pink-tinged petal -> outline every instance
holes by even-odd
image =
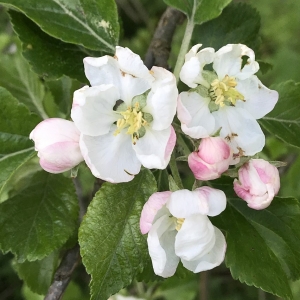
[[[214,227],[215,233],[215,243],[214,247],[210,250],[210,252],[203,256],[193,260],[188,261],[188,260],[181,259],[182,262],[185,268],[195,273],[198,273],[203,271],[210,270],[218,266],[224,261],[226,249],[226,243],[225,238],[221,231],[218,228]]]
[[[141,165],[132,147],[132,143],[131,136],[127,135],[124,131],[117,135],[112,134],[116,131],[116,126],[114,125],[108,134],[95,137],[84,135],[83,134],[80,140],[80,145],[81,151],[86,162],[94,176],[113,183],[126,182],[131,181],[135,175],[139,173]]]
[[[69,170],[73,168],[83,161],[82,155],[80,151],[79,144],[78,142],[59,142],[52,145],[47,146],[37,153],[40,159],[40,164],[43,169],[48,172],[56,174],[57,173],[61,173]]]
[[[150,84],[154,79],[147,67],[144,64],[139,55],[136,54],[132,52],[129,48],[125,48],[118,46],[116,48],[115,59],[116,59],[121,70],[124,72],[134,76],[135,77],[146,79],[149,83]]]
[[[30,139],[34,140],[35,146],[35,150],[39,151],[40,150],[55,143],[62,142],[79,142],[80,133],[73,122],[67,120],[56,118],[51,118],[43,121],[38,124],[33,130],[30,134]]]
[[[139,139],[133,147],[134,150],[138,159],[144,167],[151,169],[154,168],[161,169],[165,169],[168,164],[170,159],[170,155],[166,156],[166,148],[172,146],[169,142],[171,134],[171,126],[165,130],[157,131],[150,129],[152,128],[147,128],[145,135]],[[172,138],[171,143],[175,142]]]
[[[258,71],[259,65],[255,60],[255,55],[253,50],[244,45],[240,44],[228,44],[218,50],[215,54],[215,58],[213,63],[213,67],[217,74],[219,79],[222,80],[226,75],[231,76],[237,77],[241,80],[248,78]],[[249,56],[248,60],[245,66],[242,68],[242,56]]]
[[[214,245],[215,241],[214,227],[211,223],[206,215],[196,214],[198,215],[193,215],[185,219],[183,223],[181,228],[176,236],[175,241],[175,252],[181,259],[189,261],[201,256],[205,255],[210,252]]]
[[[171,124],[173,120],[174,116],[176,112],[178,93],[175,76],[170,72],[163,68],[157,67],[153,67],[151,70],[155,80],[152,84],[152,88],[147,97],[147,104],[144,108],[143,111],[151,114],[153,118],[151,125],[152,129],[157,130],[162,130],[168,128]]]
[[[169,210],[171,214],[177,218],[186,218],[191,216],[195,214],[202,214],[204,215],[208,213],[209,209],[207,200],[203,197],[200,199],[199,195],[195,193],[185,189],[183,190],[179,190],[172,193],[169,200],[166,205]]]
[[[170,134],[165,150],[165,154],[164,156],[165,160],[169,161],[174,148],[176,143],[176,139],[177,139],[175,131],[173,127],[174,126],[171,126],[171,130]]]
[[[265,136],[256,120],[254,119],[252,115],[245,110],[241,108],[227,106],[223,106],[219,110],[212,113],[215,118],[216,122],[215,130],[222,128],[220,132],[220,136],[228,141],[232,150],[234,154],[239,153],[246,156],[250,156],[255,154],[261,151],[265,144]]]
[[[174,243],[177,232],[175,229],[177,223],[168,215],[164,215],[157,220],[153,225],[149,231],[147,240],[149,252],[152,262],[154,273],[165,278],[172,276],[175,272],[178,264],[179,263],[179,259],[175,253],[175,248]]]
[[[263,117],[271,111],[274,107],[278,100],[279,95],[277,91],[268,89],[267,87],[263,85],[259,79],[255,76],[251,76],[251,77],[245,80],[239,81],[238,82],[236,89],[245,97],[245,101],[237,101],[236,106],[244,109],[248,111],[255,119],[259,119]]]
[[[117,100],[120,99],[120,95],[118,91],[115,86],[111,85],[99,85],[101,86],[88,87],[84,87],[74,92],[73,106],[71,112],[71,116],[77,127],[81,132],[86,135],[95,136],[102,135],[108,133],[113,123],[117,121],[120,117],[113,109],[114,106]]]
[[[144,234],[148,233],[152,225],[153,221],[157,213],[166,203],[170,196],[172,192],[168,191],[164,191],[166,192],[157,192],[151,195],[147,202],[145,204],[143,208],[141,213],[140,224],[140,229],[143,235]]]
[[[194,92],[181,92],[178,99],[177,114],[178,118],[180,121],[183,132],[195,139],[207,137],[214,132],[215,126],[215,120],[209,110],[208,105],[211,99],[201,97],[198,93]]]
[[[227,201],[226,200],[226,196],[224,192],[220,190],[205,186],[196,189],[192,192],[194,193],[199,197],[199,201],[203,201],[204,198],[208,205],[208,210],[207,215],[210,216],[214,216],[218,215],[225,210]]]

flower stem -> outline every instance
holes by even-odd
[[[180,175],[178,170],[174,152],[173,152],[171,156],[170,163],[169,163],[172,174],[175,182],[177,186],[181,189],[183,189],[184,188],[181,180]]]
[[[179,74],[182,67],[184,63],[184,59],[185,55],[188,51],[190,42],[195,24],[194,22],[194,18],[196,10],[196,5],[194,0],[193,11],[192,9],[192,14],[188,19],[183,39],[180,50],[177,60],[174,70],[174,75],[176,79],[177,84],[179,80]]]

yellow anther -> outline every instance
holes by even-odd
[[[176,229],[178,232],[181,228],[185,220],[184,218],[177,218],[176,221],[177,226],[176,224]]]
[[[237,87],[237,81],[236,83],[235,77],[230,77],[226,75],[221,82],[219,79],[215,79],[211,84],[210,93],[211,98],[215,101],[216,104],[221,106],[222,108],[225,104],[225,101],[230,103],[235,106],[237,100],[245,101],[244,96],[235,89],[236,85]]]

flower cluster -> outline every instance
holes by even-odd
[[[185,62],[180,73],[180,79],[191,89],[178,93],[175,76],[164,68],[154,67],[149,71],[140,58],[127,48],[117,47],[115,57],[107,56],[96,58],[88,57],[84,59],[85,74],[91,84],[75,91],[71,113],[72,121],[57,119],[49,119],[42,122],[31,132],[30,137],[35,143],[42,168],[51,173],[59,173],[72,169],[84,160],[94,176],[113,183],[127,182],[133,179],[143,166],[150,169],[165,169],[169,163],[171,155],[176,143],[176,136],[172,123],[176,110],[182,131],[194,141],[195,149],[187,158],[188,164],[196,179],[205,181],[217,179],[230,168],[238,171],[238,179],[234,179],[233,188],[237,195],[248,203],[249,208],[262,209],[267,207],[278,192],[280,184],[278,170],[268,162],[261,159],[251,159],[251,157],[261,151],[265,144],[265,137],[257,121],[273,109],[278,99],[278,93],[265,87],[255,75],[259,68],[253,51],[244,44],[229,44],[216,51],[212,48],[206,48],[198,51],[201,45],[196,45],[185,55]],[[192,191],[184,190],[159,192],[152,195],[145,204],[141,213],[140,226],[142,234],[148,233],[148,246],[155,273],[164,277],[173,276],[179,262],[195,273],[211,269],[221,264],[224,258],[226,247],[225,237],[219,229],[213,226],[209,218],[219,214],[226,208],[226,197],[224,192],[207,186],[203,186]]]

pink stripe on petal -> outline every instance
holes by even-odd
[[[174,129],[172,125],[171,128],[171,130],[169,139],[166,146],[165,153],[165,157],[164,155],[165,160],[168,160],[170,157],[175,146],[176,142],[176,134]]]

